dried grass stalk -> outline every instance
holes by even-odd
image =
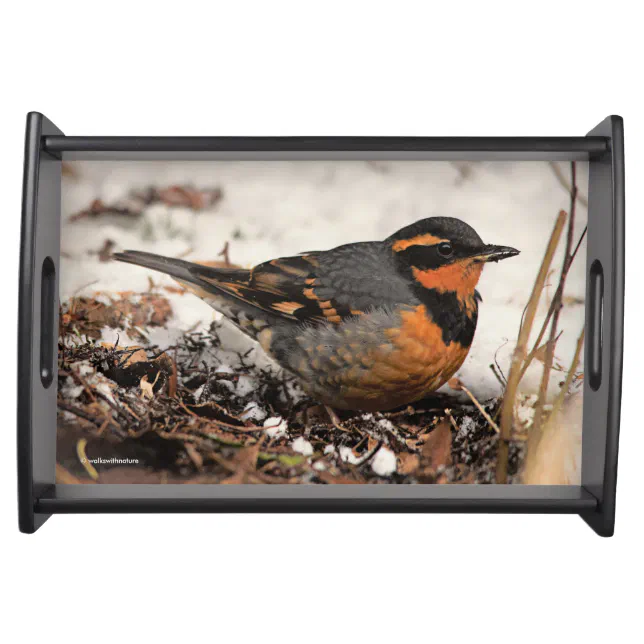
[[[566,211],[560,211],[557,218],[539,271],[527,306],[516,346],[513,355],[508,380],[501,411],[500,436],[497,463],[496,482],[502,484],[507,482],[507,475],[509,451],[509,442],[511,437],[514,415],[514,404],[522,374],[522,368],[527,355],[527,345],[537,311],[538,305],[552,261],[560,240],[567,217]]]
[[[554,361],[554,355],[556,344],[559,319],[562,307],[563,295],[567,275],[573,260],[573,241],[576,210],[575,206],[578,192],[576,180],[576,164],[572,162],[571,167],[572,182],[570,212],[568,223],[566,246],[558,285],[550,309],[552,313],[552,319],[549,339],[546,345],[541,382],[535,407],[535,416],[532,434],[539,434],[544,413],[544,409],[551,372]]]
[[[537,432],[531,430],[522,478],[524,484],[577,484],[579,475],[579,454],[581,438],[582,397],[577,395],[564,409],[565,400],[580,362],[584,338],[583,330],[578,339],[574,356],[569,370],[562,387],[555,400],[551,411],[541,430]]]

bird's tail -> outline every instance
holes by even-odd
[[[231,268],[215,268],[182,260],[140,251],[127,250],[121,253],[115,253],[111,256],[116,260],[154,270],[169,275],[220,312],[241,330],[255,340],[260,332],[267,326],[266,313],[240,295],[239,288],[249,283],[250,270]]]
[[[115,253],[111,256],[119,261],[140,266],[166,274],[181,282],[202,287],[206,284],[211,288],[216,289],[216,282],[220,280],[227,281],[244,281],[248,279],[249,271],[241,269],[229,268],[215,268],[179,259],[171,258],[147,252],[127,250],[121,253]]]

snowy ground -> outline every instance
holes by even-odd
[[[559,183],[548,163],[528,162],[500,163],[398,162],[297,162],[74,162],[72,175],[63,181],[61,261],[61,299],[103,291],[147,291],[149,275],[157,285],[174,284],[171,279],[130,265],[99,261],[97,253],[108,239],[115,243],[113,250],[137,249],[199,261],[216,259],[226,242],[230,242],[230,260],[247,267],[272,258],[312,250],[324,250],[347,242],[381,239],[414,220],[436,215],[458,217],[473,226],[485,242],[512,246],[521,250],[520,256],[486,267],[478,288],[483,297],[474,344],[458,376],[481,400],[496,396],[502,391],[489,366],[495,358],[506,375],[521,317],[558,211],[569,208],[569,194]],[[224,198],[211,209],[197,213],[187,208],[153,204],[138,219],[108,215],[69,222],[69,218],[99,197],[106,205],[124,198],[134,189],[175,185],[188,183],[198,188],[222,188]],[[585,276],[585,245],[569,273],[560,327],[563,331],[555,356],[562,365],[569,365],[584,318]],[[205,328],[219,315],[194,296],[168,293],[175,314],[166,330],[158,331],[152,341],[162,347],[171,345],[186,329]],[[541,364],[535,361],[521,385],[526,394],[537,388]],[[587,164],[578,163],[579,193],[587,195]],[[577,228],[580,233],[586,222],[587,210],[578,204]],[[542,301],[535,327],[538,331],[548,302]],[[553,264],[555,285],[561,262],[561,248]],[[239,349],[247,341],[230,334],[226,336]],[[551,394],[558,390],[558,378],[552,378]],[[569,164],[562,164],[563,173],[569,174]]]

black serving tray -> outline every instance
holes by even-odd
[[[608,117],[583,137],[180,137],[67,137],[42,114],[31,112],[27,118],[24,176],[20,273],[18,352],[18,482],[20,531],[32,533],[53,513],[167,512],[387,512],[578,513],[600,536],[612,536],[614,528],[623,344],[624,253],[624,145],[623,122],[619,116]],[[587,279],[585,364],[596,368],[598,388],[590,377],[585,379],[581,486],[489,485],[265,485],[67,485],[55,483],[56,421],[56,370],[55,349],[58,332],[58,273],[60,249],[61,169],[64,159],[181,159],[364,159],[370,156],[380,159],[394,158],[440,160],[580,160],[589,162],[589,191],[587,277],[601,262],[604,290],[591,290],[592,281]]]

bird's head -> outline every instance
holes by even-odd
[[[459,219],[444,217],[432,217],[421,220],[402,229],[390,236],[385,242],[390,247],[399,270],[412,277],[420,286],[442,292],[456,292],[459,298],[465,298],[473,295],[484,265],[488,262],[495,262],[518,255],[520,251],[508,246],[485,244],[473,228]]]

